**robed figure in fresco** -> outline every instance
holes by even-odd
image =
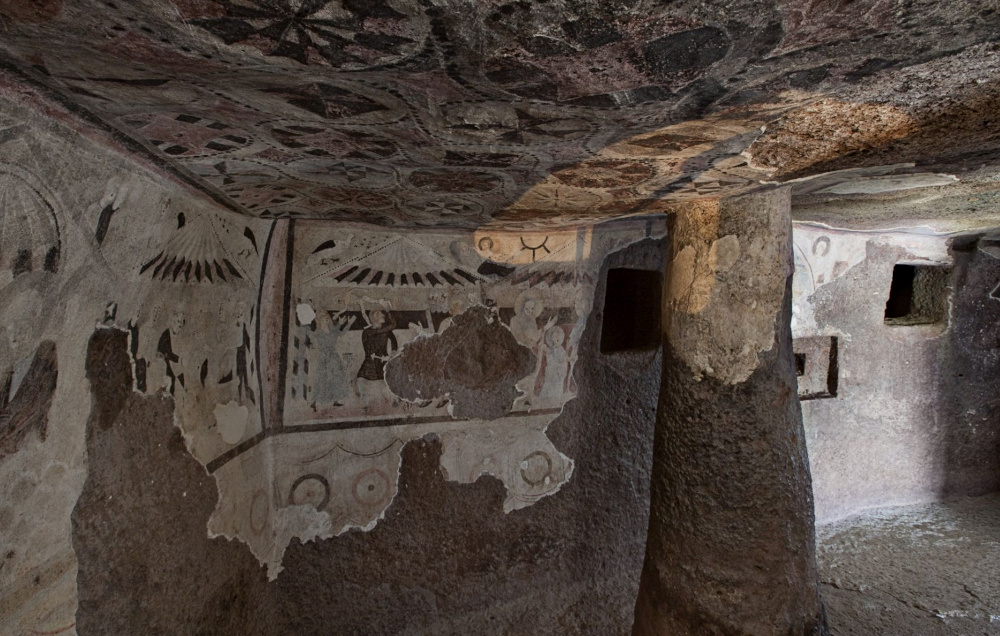
[[[316,357],[311,369],[315,376],[313,391],[313,403],[319,405],[331,404],[341,406],[347,397],[349,382],[338,348],[338,343],[342,334],[354,324],[355,318],[342,315],[336,318],[329,311],[319,311],[317,315],[317,329],[312,335],[313,347]]]
[[[369,324],[362,332],[362,345],[365,357],[358,373],[358,378],[373,381],[384,381],[384,370],[385,364],[391,352],[398,350],[398,343],[393,333],[395,326],[389,311],[382,309],[374,309],[369,313],[368,320]]]

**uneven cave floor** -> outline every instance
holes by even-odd
[[[866,512],[817,529],[821,587],[832,636],[861,636],[884,635],[915,636],[1000,634],[1000,493],[985,496]]]

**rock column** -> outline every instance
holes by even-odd
[[[826,633],[818,590],[811,483],[797,391],[790,328],[792,262],[790,196],[788,188],[719,201],[694,203],[673,215],[669,233],[670,252],[664,299],[664,364],[655,436],[651,492],[651,513],[646,555],[635,615],[633,635],[798,635]]]

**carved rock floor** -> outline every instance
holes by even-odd
[[[821,588],[832,636],[909,635],[1000,635],[1000,493],[987,496],[867,512],[817,529]]]

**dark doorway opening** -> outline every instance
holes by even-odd
[[[661,341],[660,331],[662,275],[659,271],[618,268],[608,270],[604,307],[601,344],[601,353],[651,349],[658,347]]]
[[[894,265],[889,297],[886,303],[884,319],[885,324],[895,326],[943,323],[947,320],[949,267],[902,264]]]

